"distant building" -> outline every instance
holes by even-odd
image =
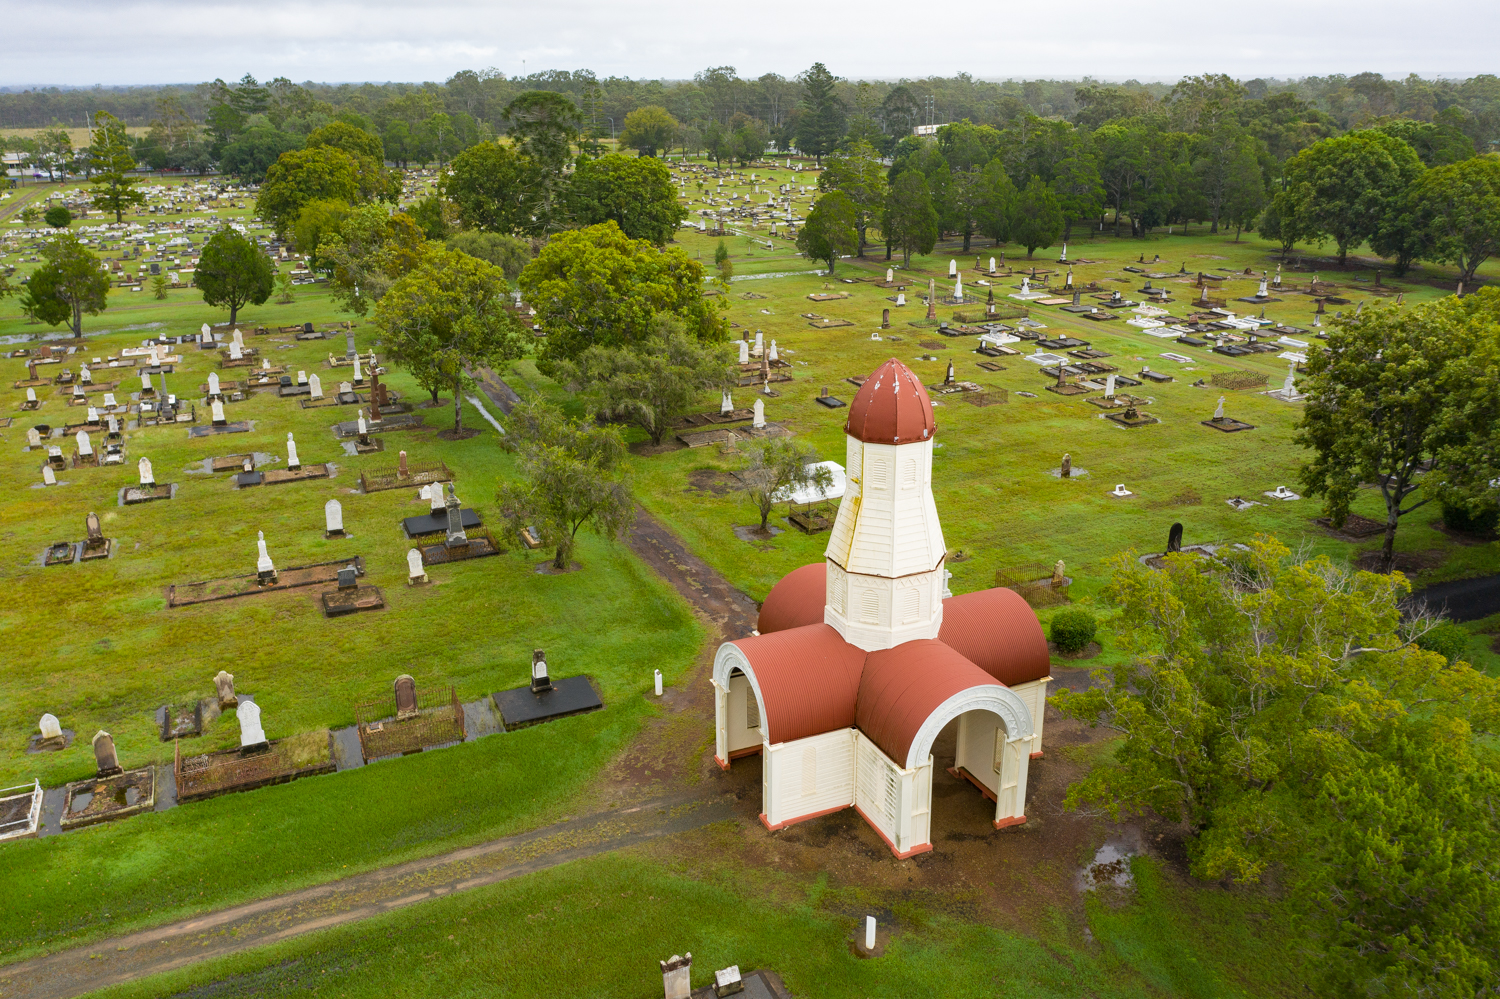
[[[946,592],[946,551],[931,489],[934,419],[928,393],[910,369],[893,357],[866,379],[848,409],[846,490],[822,562],[798,568],[776,583],[761,608],[757,634],[721,645],[713,669],[716,704],[716,761],[727,770],[734,758],[759,752],[763,770],[763,823],[772,830],[848,807],[856,808],[900,858],[931,850],[933,742],[949,722],[957,722],[957,755],[951,777],[969,781],[996,804],[995,828],[1023,823],[1028,760],[1039,755],[1050,658],[1043,630],[1031,608],[1013,590],[994,588],[955,597]]]
[[[913,136],[926,136],[935,135],[941,125],[931,124],[933,125],[918,125],[913,128]]]

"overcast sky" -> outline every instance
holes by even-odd
[[[1460,77],[1500,70],[1494,48],[1500,5],[1443,1],[1411,5],[1382,0],[1152,6],[1090,0],[1056,3],[999,2],[933,6],[878,0],[841,4],[767,0],[761,3],[583,0],[477,2],[470,0],[328,2],[279,0],[187,3],[161,0],[65,0],[58,4],[16,2],[7,6],[0,84],[136,84],[286,76],[295,81],[442,81],[458,70],[494,68],[510,76],[546,69],[590,68],[601,76],[685,78],[708,66],[731,65],[750,78],[769,71],[791,76],[818,60],[848,79],[970,73],[981,78],[1168,79],[1204,72],[1226,72],[1243,79],[1377,71],[1385,74]]]

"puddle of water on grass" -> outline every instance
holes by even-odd
[[[1122,888],[1129,887],[1134,883],[1130,865],[1130,858],[1140,854],[1138,836],[1115,836],[1107,840],[1096,852],[1093,860],[1080,871],[1076,881],[1079,890],[1092,890],[1104,884]]]

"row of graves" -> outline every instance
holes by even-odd
[[[684,163],[674,166],[680,196],[702,221],[685,220],[682,225],[711,237],[742,235],[768,227],[770,239],[796,240],[796,227],[804,223],[805,218],[793,204],[798,201],[806,201],[810,209],[816,184],[779,183],[774,186],[755,172],[729,171]],[[687,189],[690,181],[708,189],[696,197]],[[731,186],[748,185],[749,191],[724,190],[726,178],[731,181]],[[773,243],[768,239],[764,245],[771,247]],[[702,208],[691,208],[700,203]]]
[[[543,650],[534,650],[525,685],[495,692],[473,702],[462,702],[453,686],[420,689],[411,674],[397,676],[387,698],[354,704],[354,726],[269,738],[261,706],[252,694],[236,690],[234,675],[222,670],[213,678],[213,693],[181,703],[159,705],[152,716],[160,741],[173,743],[171,766],[151,764],[127,769],[122,765],[113,735],[101,729],[90,741],[96,771],[91,777],[46,789],[37,781],[0,790],[0,841],[50,835],[223,795],[356,768],[410,754],[438,750],[492,735],[601,710],[604,704],[591,678],[583,674],[553,678]],[[65,751],[73,746],[76,733],[47,712],[26,745],[27,754]],[[211,738],[232,719],[238,730],[231,748],[195,751],[194,739],[223,744],[224,737]],[[662,695],[658,671],[656,695]]]

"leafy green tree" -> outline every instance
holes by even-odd
[[[1207,206],[1211,233],[1218,233],[1220,222],[1229,209],[1231,202],[1263,187],[1256,140],[1236,124],[1224,122],[1212,132],[1195,136],[1192,142],[1192,166],[1199,189]]]
[[[70,134],[60,126],[41,131],[36,137],[36,160],[47,170],[49,182],[56,179],[56,172],[60,167],[65,177],[66,165],[73,158],[73,149]],[[54,127],[58,123],[54,120]]]
[[[73,220],[72,212],[64,206],[58,205],[46,210],[43,215],[43,220],[51,227],[55,229],[67,228]]]
[[[44,262],[32,272],[20,297],[20,304],[25,313],[52,327],[67,321],[74,336],[82,336],[82,315],[99,315],[107,307],[109,276],[101,269],[98,258],[88,251],[70,231],[60,231],[45,243],[39,252]]]
[[[1405,142],[1412,146],[1424,164],[1429,168],[1452,164],[1475,157],[1474,143],[1464,132],[1460,124],[1450,119],[1428,122],[1402,118],[1372,120],[1367,126]]]
[[[821,158],[835,149],[844,134],[847,114],[846,106],[836,91],[837,80],[822,63],[818,62],[797,77],[803,88],[796,134],[796,146],[802,153],[814,156],[817,164],[821,169]]]
[[[1093,134],[1100,180],[1106,194],[1107,203],[1114,208],[1115,235],[1119,237],[1122,218],[1127,213],[1134,216],[1138,194],[1148,171],[1146,159],[1151,141],[1147,129],[1138,122],[1113,121],[1098,128]]]
[[[573,175],[568,194],[570,210],[576,222],[586,226],[613,220],[632,239],[646,239],[659,247],[673,239],[677,230],[688,214],[687,209],[679,202],[669,169],[659,160],[647,157],[629,157],[618,154],[609,154],[594,160],[581,160]]]
[[[156,117],[152,120],[148,137],[151,142],[162,150],[164,166],[202,173],[210,166],[209,152],[202,135],[202,129],[186,110],[180,97],[174,94],[164,94],[156,99]]]
[[[302,148],[303,142],[297,137],[278,130],[268,125],[245,129],[223,147],[219,162],[219,170],[248,184],[261,184],[270,168],[283,153]]]
[[[1310,184],[1303,183],[1279,191],[1273,196],[1257,220],[1257,230],[1261,237],[1280,244],[1282,260],[1286,259],[1297,241],[1313,238],[1313,232],[1308,220],[1313,193]]]
[[[980,233],[993,240],[996,247],[1012,240],[1012,229],[1018,193],[1007,172],[1003,161],[998,157],[987,163],[979,175],[978,184],[979,209],[978,214],[978,229]]]
[[[282,154],[270,168],[258,194],[256,208],[259,216],[270,223],[279,235],[287,236],[305,204],[316,199],[350,202],[359,201],[360,189],[356,163],[346,152],[335,147],[319,147],[289,151]]]
[[[455,205],[464,227],[505,234],[540,235],[546,231],[546,182],[542,168],[533,159],[499,143],[485,142],[470,148],[457,155],[440,183],[441,195]]]
[[[1014,200],[1010,240],[1026,247],[1028,260],[1032,257],[1036,248],[1050,247],[1062,233],[1064,222],[1062,211],[1055,193],[1038,177],[1032,177],[1025,188],[1019,191]]]
[[[863,255],[868,228],[878,224],[889,193],[889,188],[877,150],[867,142],[857,141],[830,155],[828,164],[818,177],[819,191],[842,191],[856,207],[856,228],[858,236],[858,254]]]
[[[520,94],[505,107],[502,113],[508,124],[508,134],[518,147],[518,151],[529,157],[550,173],[561,173],[579,136],[583,121],[581,111],[567,95],[553,91],[531,90]]]
[[[348,155],[354,167],[361,200],[370,201],[380,200],[395,204],[401,193],[400,176],[385,169],[385,155],[380,137],[376,134],[343,121],[334,121],[309,133],[306,140],[306,148],[311,149],[328,148],[341,150]]]
[[[1186,829],[1191,870],[1200,878],[1257,882],[1272,872],[1322,951],[1320,995],[1478,995],[1495,976],[1500,931],[1483,915],[1500,906],[1500,886],[1485,868],[1500,844],[1500,829],[1490,807],[1500,789],[1493,751],[1483,745],[1497,722],[1498,681],[1411,644],[1420,623],[1404,622],[1397,602],[1409,588],[1402,577],[1348,571],[1323,557],[1300,561],[1275,540],[1260,537],[1241,556],[1207,562],[1185,554],[1168,555],[1161,571],[1145,567],[1128,554],[1116,557],[1105,597],[1121,610],[1111,623],[1118,644],[1132,656],[1114,669],[1112,681],[1081,692],[1059,691],[1050,702],[1067,716],[1120,733],[1116,749],[1067,790],[1066,806],[1101,805],[1111,815],[1149,810]]]
[[[1416,220],[1416,225],[1430,245],[1432,258],[1458,267],[1460,281],[1467,286],[1472,286],[1479,266],[1500,249],[1500,160],[1486,155],[1427,170],[1411,188],[1406,206]]]
[[[447,247],[488,262],[501,270],[508,281],[515,281],[532,257],[530,245],[527,241],[514,237],[491,232],[467,231],[450,236],[446,242]]]
[[[127,208],[145,204],[145,194],[134,189],[139,180],[126,175],[137,166],[130,152],[131,145],[124,124],[108,112],[100,111],[94,114],[94,130],[89,152],[90,168],[95,180],[91,193],[95,205],[105,211],[115,213],[117,223],[122,222],[123,213]]]
[[[1051,182],[1065,216],[1064,239],[1070,238],[1072,226],[1076,220],[1096,218],[1102,214],[1104,190],[1097,164],[1091,150],[1081,143],[1074,143],[1073,154],[1065,157],[1056,163]]]
[[[201,290],[206,304],[216,307],[226,307],[230,310],[229,323],[232,327],[237,321],[238,311],[247,304],[262,305],[272,293],[275,268],[270,260],[254,241],[231,228],[225,227],[213,235],[204,245],[193,279],[193,285]]]
[[[776,503],[784,501],[794,492],[811,486],[824,491],[831,485],[831,474],[826,468],[818,467],[818,455],[814,449],[800,445],[788,438],[773,438],[756,445],[742,447],[743,463],[736,473],[741,488],[759,512],[761,519],[759,530],[766,533],[769,516]]]
[[[160,274],[153,277],[151,282],[154,298],[157,300],[166,300],[168,297],[169,282],[166,276]]]
[[[657,248],[648,241],[629,239],[613,221],[594,226],[555,234],[523,270],[518,283],[544,333],[543,358],[549,361],[572,359],[593,345],[617,349],[648,339],[656,315],[666,312],[681,317],[689,334],[704,343],[726,340],[728,329],[721,302],[703,297],[703,267],[678,247]]]
[[[430,239],[442,240],[448,238],[452,227],[449,221],[449,213],[456,214],[441,196],[428,196],[409,206],[407,212]]]
[[[393,359],[408,370],[436,401],[438,385],[452,386],[454,394],[454,434],[461,434],[463,389],[473,386],[472,368],[522,356],[524,331],[505,305],[508,288],[503,272],[490,263],[459,251],[442,248],[425,253],[416,267],[397,280],[376,304],[374,320]]]
[[[732,139],[733,156],[743,165],[747,165],[759,159],[763,156],[770,141],[770,132],[765,123],[755,118],[741,114],[734,117],[743,119],[733,132]]]
[[[516,452],[521,482],[502,484],[496,499],[517,531],[534,527],[544,545],[554,548],[553,568],[565,571],[579,530],[586,525],[603,538],[617,540],[635,518],[634,501],[627,478],[626,449],[619,428],[572,420],[540,399],[516,405],[506,420],[505,446]]]
[[[679,126],[677,120],[663,108],[656,106],[645,106],[632,111],[625,116],[619,138],[620,145],[637,150],[640,155],[653,158],[659,150],[669,149]]]
[[[920,170],[910,169],[898,175],[892,183],[886,209],[882,222],[882,229],[888,242],[900,248],[903,254],[903,264],[909,267],[912,253],[929,254],[935,246],[938,234],[938,219],[925,177]]]
[[[858,225],[859,211],[852,199],[841,191],[831,191],[816,201],[797,235],[796,243],[798,250],[812,260],[827,261],[829,276],[834,275],[837,262],[841,255],[853,255],[859,251]]]
[[[1341,267],[1349,250],[1373,235],[1396,201],[1402,198],[1424,169],[1414,149],[1403,141],[1378,131],[1362,131],[1320,141],[1290,159],[1283,170],[1288,186],[1307,184],[1313,189],[1307,219],[1310,231],[1335,241]]]
[[[593,346],[573,360],[555,364],[553,374],[560,382],[580,384],[598,413],[607,419],[628,422],[642,428],[658,446],[679,419],[698,406],[707,390],[724,388],[735,382],[727,348],[719,344],[706,345],[687,334],[680,319],[665,314],[654,319],[648,339],[623,351]]]
[[[1455,526],[1449,511],[1457,508],[1473,522],[1493,518],[1500,507],[1500,493],[1492,485],[1500,476],[1500,290],[1486,288],[1462,298],[1450,296],[1423,307],[1437,316],[1433,324],[1441,329],[1462,328],[1463,350],[1448,366],[1440,391],[1446,405],[1437,436],[1437,469],[1428,476],[1444,506],[1444,521]]]
[[[709,122],[703,133],[703,142],[705,151],[715,160],[716,168],[720,165],[722,159],[732,154],[732,144],[730,135],[720,122],[715,120]]]
[[[351,206],[344,201],[317,198],[306,202],[301,208],[291,229],[292,242],[295,249],[309,257],[309,264],[312,269],[327,272],[332,265],[319,255],[319,250],[325,239],[338,233],[342,224],[351,211]]]
[[[365,316],[371,303],[378,303],[396,281],[418,267],[431,249],[420,227],[406,214],[387,215],[384,205],[367,204],[354,207],[342,216],[334,230],[324,233],[316,255],[330,273],[330,291],[344,310]]]
[[[720,238],[715,251],[715,266],[719,273],[719,278],[722,285],[727,288],[734,269],[729,250],[724,240]]]
[[[1327,512],[1336,528],[1344,525],[1362,482],[1377,483],[1387,512],[1382,560],[1384,572],[1394,564],[1394,544],[1399,518],[1425,505],[1433,497],[1412,501],[1420,486],[1416,475],[1435,455],[1451,398],[1443,391],[1450,364],[1472,352],[1473,329],[1428,304],[1412,309],[1380,307],[1332,323],[1328,331],[1327,349],[1310,353],[1303,389],[1308,399],[1294,439],[1311,453],[1300,474],[1307,495],[1325,497]]]
[[[294,280],[289,272],[278,272],[275,279],[277,294],[277,303],[282,304],[291,304],[295,301],[294,288]]]

